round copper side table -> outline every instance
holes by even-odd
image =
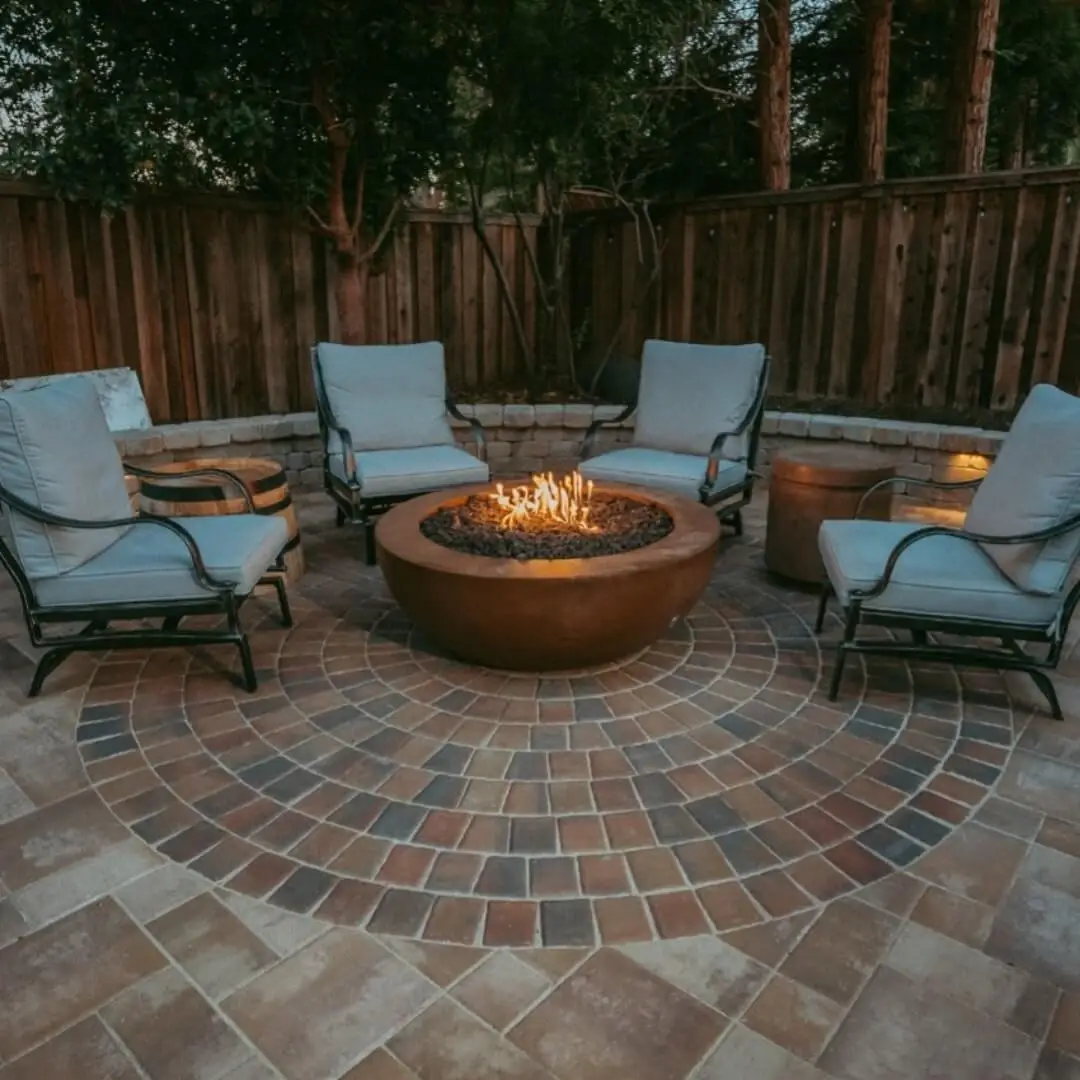
[[[895,466],[872,453],[831,446],[810,447],[778,452],[771,462],[765,552],[766,567],[771,573],[799,583],[818,584],[824,579],[824,569],[819,552],[817,538],[820,525],[824,520],[853,518],[863,495],[872,486],[895,475]],[[887,487],[871,496],[863,507],[860,517],[878,520],[890,520],[892,504],[892,488]]]

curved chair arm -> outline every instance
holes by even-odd
[[[962,481],[946,481],[915,478],[898,475],[880,481],[871,486],[860,498],[855,513],[855,518],[860,518],[864,505],[873,494],[886,487],[902,482],[942,490],[952,490],[975,489],[980,485],[985,477]]]
[[[352,486],[360,487],[357,472],[357,466],[351,433],[336,420],[325,391],[325,387],[318,359],[317,347],[312,347],[310,354],[315,388],[316,412],[323,443],[324,455],[330,455],[328,434],[332,432],[338,437],[341,444],[346,476]]]
[[[581,459],[586,460],[592,455],[593,443],[602,426],[622,423],[635,413],[637,405],[627,405],[617,414],[610,418],[595,419],[588,427],[582,443]]]
[[[85,521],[56,515],[26,502],[0,485],[0,502],[20,514],[41,524],[73,529],[98,529],[121,528],[149,524],[164,528],[180,538],[186,548],[191,559],[194,576],[199,583],[211,591],[224,594],[234,592],[234,586],[216,579],[209,573],[195,540],[189,532],[174,520],[154,515],[146,515],[102,521]]]
[[[995,568],[1001,576],[1020,591],[1030,595],[1042,595],[1017,585],[1002,572],[995,561],[985,551],[981,545],[1014,545],[1049,541],[1080,528],[1080,513],[1060,523],[1035,532],[1008,536],[989,536],[941,526],[928,526],[915,531],[902,538],[890,552],[881,576],[877,582],[868,589],[851,590],[851,595],[858,600],[872,599],[882,594],[890,583],[901,555],[916,543],[929,537],[942,535],[962,539],[977,545],[977,549]]]
[[[469,425],[472,435],[477,447],[477,455],[480,460],[486,462],[487,458],[486,436],[483,426],[475,416],[467,416],[461,412],[451,395],[447,394],[445,404],[448,414],[457,420],[465,422]]]
[[[153,479],[165,482],[182,480],[190,477],[207,476],[228,481],[238,490],[248,513],[254,513],[255,509],[251,494],[245,482],[236,473],[217,467],[209,467],[189,470],[179,473],[156,471],[124,462],[123,465],[126,472],[141,479]]]
[[[700,493],[703,499],[710,493],[715,484],[722,458],[723,445],[728,438],[737,438],[745,434],[763,413],[767,395],[770,360],[767,355],[762,365],[753,401],[738,425],[734,429],[720,433],[714,439],[709,452],[705,478],[700,488]],[[737,460],[747,460],[745,457]]]

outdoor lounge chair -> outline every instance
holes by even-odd
[[[0,394],[0,560],[13,579],[20,596],[32,644],[47,649],[34,674],[29,696],[37,696],[46,677],[72,652],[201,644],[231,644],[239,650],[246,689],[255,690],[257,681],[248,640],[239,622],[239,609],[270,569],[284,569],[279,558],[288,538],[285,522],[278,517],[249,514],[176,520],[148,515],[133,516],[123,465],[91,381],[71,378],[38,388]],[[180,622],[191,615],[220,615],[225,623],[209,628],[181,629]],[[276,588],[284,625],[292,624],[283,579],[277,574],[266,582]],[[160,626],[111,627],[111,623],[161,619]],[[242,481],[218,470],[207,470],[234,482],[251,505]],[[162,475],[128,465],[129,474],[166,479]],[[68,624],[46,635],[45,624]]]
[[[979,482],[939,483],[898,478],[894,480],[948,488],[977,487],[962,529],[864,520],[823,522],[818,539],[828,578],[822,593],[816,628],[820,633],[830,597],[837,596],[843,612],[844,629],[829,691],[830,700],[837,696],[847,655],[853,651],[1027,672],[1045,697],[1056,720],[1063,716],[1049,672],[1056,667],[1080,593],[1076,570],[1080,547],[1080,399],[1045,384],[1031,390],[987,475]],[[860,625],[873,623],[907,632],[911,640],[858,637]],[[937,641],[937,633],[976,639],[968,642]]]
[[[321,342],[311,350],[316,400],[324,453],[324,488],[337,505],[337,522],[363,526],[367,564],[375,563],[374,525],[376,516],[400,501],[435,490],[489,481],[483,428],[475,418],[462,416],[447,391],[443,345],[435,341],[408,345],[351,346]],[[447,414],[468,423],[477,448],[477,457],[456,447]]]
[[[610,419],[594,421],[587,431],[582,448],[581,475],[590,480],[656,488],[687,496],[715,508],[721,520],[732,524],[738,534],[742,531],[741,508],[750,500],[767,386],[769,361],[763,345],[714,346],[651,340],[645,341],[638,401]],[[632,446],[591,456],[596,435],[603,425],[620,423],[636,413]]]

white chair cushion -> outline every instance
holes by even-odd
[[[700,498],[700,486],[705,477],[708,461],[707,456],[691,455],[643,448],[635,446],[608,452],[586,460],[578,466],[583,477],[599,483],[608,482],[668,491],[697,500]],[[736,462],[721,461],[713,491],[721,492],[740,487],[746,480],[746,466]]]
[[[406,449],[360,452],[355,455],[361,496],[367,498],[414,494],[462,485],[486,483],[490,477],[488,465],[458,447],[437,445]],[[342,455],[329,456],[330,473],[347,483],[351,482],[346,475]]]
[[[925,617],[999,623],[1044,629],[1052,625],[1061,607],[1061,598],[1034,596],[1021,592],[997,570],[989,558],[973,543],[958,536],[940,535],[918,541],[899,557],[891,582],[881,596],[863,602],[864,610]],[[924,527],[920,523],[832,520],[823,523],[819,532],[819,548],[831,583],[843,605],[847,603],[852,589],[868,589],[880,579],[891,551],[905,536]]]
[[[103,521],[133,517],[122,464],[93,383],[88,379],[70,378],[22,391],[0,393],[0,483],[28,503],[59,516],[88,521]],[[39,524],[20,514],[3,512],[0,524],[26,574],[33,579],[72,571],[106,549],[124,534],[124,529],[69,529]]]
[[[1017,416],[991,469],[975,494],[964,525],[969,532],[991,536],[1019,535],[1050,528],[1080,513],[1080,399],[1049,385],[1035,385]],[[1080,529],[1056,539],[1038,544],[1012,545],[986,545],[986,550],[1006,574],[1020,586],[1049,596],[1061,590],[1080,552]]]
[[[446,413],[446,384],[444,350],[440,341],[408,345],[352,346],[324,343],[317,345],[317,358],[328,403],[338,423],[349,430],[355,450],[385,450],[453,444],[453,436]]]
[[[764,345],[714,346],[650,340],[645,342],[633,441],[635,446],[686,454],[708,455],[717,434],[736,429],[752,407],[766,357]],[[745,436],[726,439],[721,455],[732,460],[746,459],[748,440]]]
[[[66,574],[33,582],[39,603],[47,607],[73,607],[199,599],[211,595],[193,576],[191,559],[181,539],[161,526],[143,524],[132,527],[110,547]],[[176,519],[178,523],[192,535],[211,577],[234,585],[239,596],[248,596],[288,541],[288,528],[281,517],[241,514]]]

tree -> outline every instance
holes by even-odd
[[[450,125],[453,12],[449,4],[417,0],[167,0],[11,0],[0,17],[0,32],[13,75],[0,104],[18,117],[6,139],[6,158],[52,183],[61,195],[89,198],[111,207],[127,201],[140,183],[163,187],[221,187],[267,192],[307,208],[313,227],[328,238],[336,259],[335,298],[343,340],[362,341],[365,286],[372,260],[387,236],[404,198],[438,163]]]
[[[785,190],[790,187],[791,135],[791,0],[759,0],[758,41],[759,84],[758,94],[760,136],[760,161],[763,186],[770,190]]]
[[[885,175],[888,117],[889,76],[892,22],[892,0],[861,0],[861,12],[864,23],[863,48],[860,60],[858,142],[858,175],[861,183],[872,183],[882,180]]]
[[[1000,0],[960,0],[956,13],[955,47],[946,121],[946,138],[944,154],[945,171],[951,173],[979,173],[982,169],[986,146],[988,121],[998,25]]]

